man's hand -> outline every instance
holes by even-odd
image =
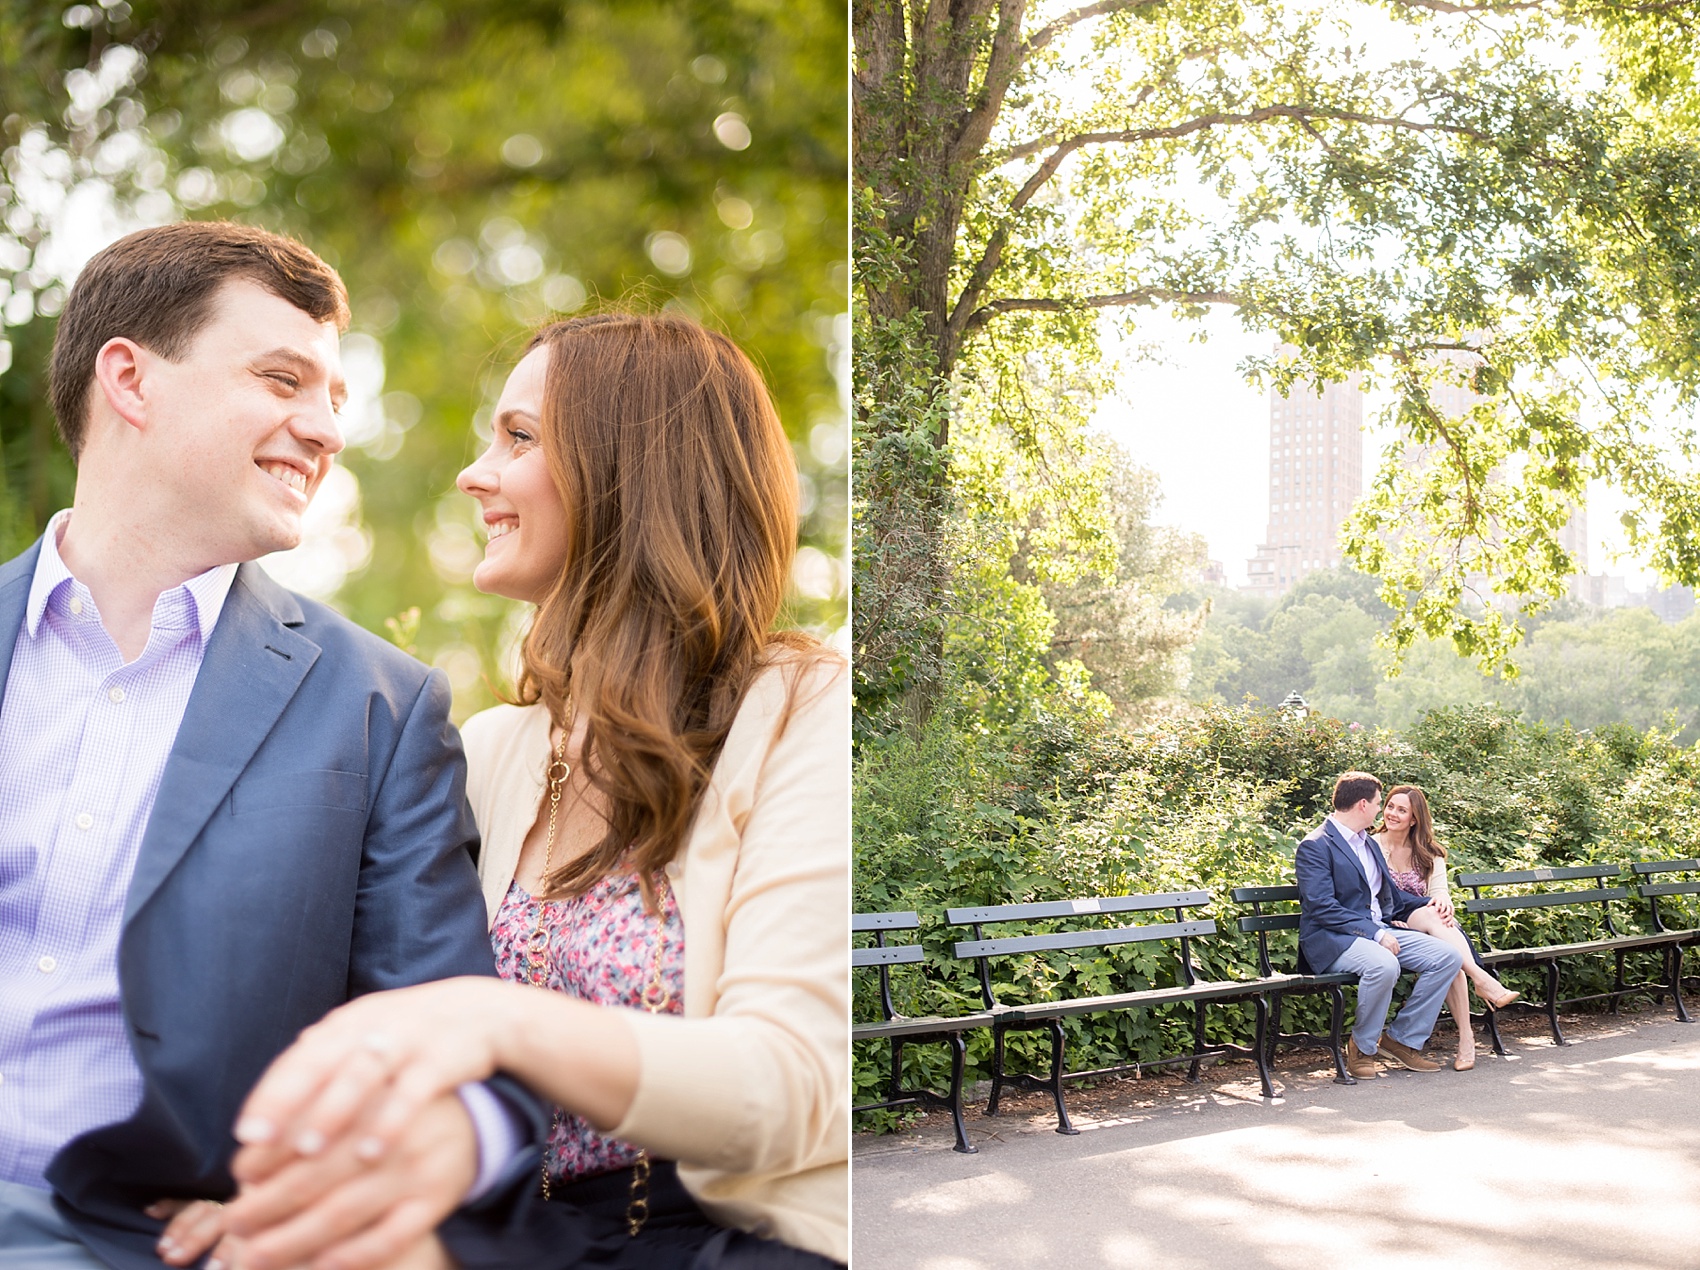
[[[177,1266],[192,1264],[211,1248],[213,1252],[207,1263],[208,1270],[229,1269],[239,1264],[240,1243],[226,1234],[225,1205],[209,1200],[163,1199],[144,1209],[148,1216],[169,1222],[156,1247],[156,1252],[165,1264]]]
[[[452,1091],[426,1104],[390,1150],[374,1163],[358,1149],[371,1127],[364,1118],[350,1125],[346,1134],[309,1156],[294,1155],[280,1166],[270,1159],[261,1181],[243,1162],[256,1148],[245,1148],[232,1168],[245,1188],[225,1209],[227,1228],[242,1238],[241,1270],[279,1270],[309,1263],[314,1270],[376,1270],[415,1248],[462,1201],[477,1175],[477,1145],[472,1123],[459,1097]]]
[[[1383,928],[1377,935],[1377,942],[1386,948],[1396,956],[1399,954],[1400,948],[1399,942],[1390,929]]]

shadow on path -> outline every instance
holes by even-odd
[[[861,1140],[854,1161],[854,1264],[858,1269],[991,1270],[1048,1266],[1197,1270],[1319,1270],[1326,1266],[1494,1267],[1509,1270],[1691,1270],[1700,1265],[1700,1027],[1649,1021],[1631,1031],[1557,1047],[1527,1047],[1511,1062],[1484,1055],[1473,1073],[1392,1073],[1350,1088],[1284,1070],[1285,1096],[1267,1105],[1236,1082],[1093,1123],[1075,1139],[1052,1134],[1049,1123],[973,1116],[979,1155],[959,1156],[937,1134]]]

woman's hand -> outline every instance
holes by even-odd
[[[273,1063],[243,1106],[233,1134],[244,1145],[231,1167],[236,1178],[247,1186],[258,1185],[298,1159],[316,1157],[360,1124],[352,1153],[367,1163],[383,1158],[425,1106],[464,1083],[486,1079],[500,1067],[502,1038],[518,1025],[511,1016],[514,998],[525,991],[493,978],[465,977],[364,996],[340,1007],[303,1032],[294,1045]]]
[[[310,1265],[315,1270],[364,1270],[448,1264],[431,1236],[434,1229],[464,1199],[476,1176],[478,1148],[471,1121],[458,1095],[451,1091],[426,1105],[386,1156],[374,1165],[355,1151],[366,1125],[359,1120],[342,1137],[311,1157],[297,1157],[257,1184],[247,1186],[224,1210],[227,1228],[242,1237],[234,1270],[279,1270]]]
[[[161,1199],[143,1210],[148,1216],[169,1222],[156,1246],[158,1255],[167,1265],[190,1265],[210,1249],[215,1250],[207,1263],[207,1270],[231,1270],[238,1265],[240,1242],[227,1236],[228,1226],[223,1203],[207,1200]]]

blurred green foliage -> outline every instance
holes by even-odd
[[[766,374],[799,457],[807,512],[792,620],[829,634],[845,621],[847,290],[845,11],[833,3],[480,0],[292,0],[259,6],[228,0],[52,5],[0,0],[0,477],[0,554],[19,550],[69,498],[73,477],[46,406],[45,362],[67,282],[90,252],[125,229],[187,216],[235,218],[298,236],[342,270],[355,316],[345,358],[357,391],[345,464],[359,480],[358,522],[327,530],[320,565],[355,568],[334,599],[358,622],[382,632],[386,619],[418,606],[417,652],[451,670],[459,714],[487,703],[501,650],[522,619],[507,602],[477,595],[466,581],[479,551],[472,504],[452,487],[526,332],[547,315],[605,302],[682,308],[736,338]]]
[[[1447,641],[1421,640],[1407,652],[1396,678],[1383,677],[1387,651],[1375,647],[1373,636],[1388,617],[1372,578],[1345,567],[1312,574],[1278,601],[1203,587],[1187,598],[1210,601],[1209,617],[1190,651],[1191,677],[1187,692],[1196,701],[1238,705],[1249,700],[1271,706],[1295,690],[1319,713],[1368,727],[1409,728],[1432,709],[1469,702],[1497,704],[1528,723],[1596,729],[1622,723],[1639,729],[1670,728],[1684,744],[1700,739],[1700,615],[1666,623],[1648,608],[1599,609],[1568,599],[1528,624],[1530,629],[1516,652],[1517,675],[1485,675]]]

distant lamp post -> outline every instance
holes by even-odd
[[[1295,719],[1303,719],[1309,716],[1312,712],[1311,708],[1299,692],[1295,691],[1291,692],[1276,708],[1282,712],[1291,716]]]

